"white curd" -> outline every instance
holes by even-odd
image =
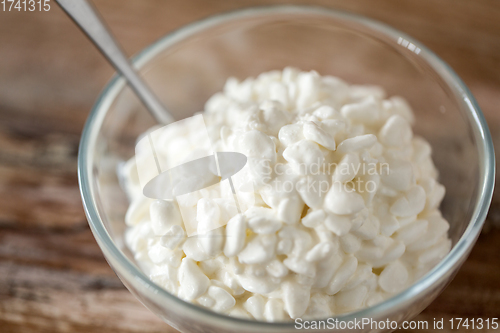
[[[229,185],[221,183],[219,190],[209,188],[181,196],[174,200],[155,200],[144,197],[137,169],[141,156],[129,160],[120,171],[131,203],[126,216],[126,243],[144,272],[157,284],[180,298],[229,315],[267,321],[279,321],[297,318],[322,318],[374,305],[405,289],[427,272],[450,251],[451,243],[447,235],[449,225],[438,208],[446,190],[438,182],[429,144],[412,133],[413,113],[402,97],[387,98],[381,87],[349,85],[339,78],[287,68],[240,81],[230,77],[222,91],[209,98],[203,114],[214,151],[240,152],[249,159],[241,172],[237,198],[241,211],[222,192],[230,192]],[[198,155],[200,129],[183,125],[170,128],[155,149],[171,168]],[[179,210],[192,211],[192,220],[196,222],[196,235],[186,228],[185,217]]]

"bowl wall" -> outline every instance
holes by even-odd
[[[196,23],[167,36],[140,54],[135,62],[147,81],[176,119],[182,119],[202,110],[207,99],[213,94],[221,90],[226,79],[232,75],[240,79],[292,65],[302,70],[316,70],[322,75],[333,75],[355,84],[371,84],[383,86],[389,96],[400,95],[407,99],[413,108],[416,118],[414,132],[428,140],[433,148],[433,158],[440,173],[440,181],[448,189],[441,210],[452,226],[449,233],[455,246],[451,254],[413,287],[392,299],[372,308],[338,317],[347,320],[363,317],[384,320],[388,318],[400,322],[416,315],[433,300],[450,280],[466,257],[480,230],[492,192],[485,185],[493,178],[491,141],[479,110],[466,89],[455,75],[430,52],[407,36],[392,29],[365,19],[323,9],[284,6],[247,10],[223,15]],[[100,97],[85,129],[80,152],[80,180],[84,202],[91,227],[107,259],[129,290],[149,308],[167,322],[182,331],[196,332],[249,331],[293,331],[293,324],[271,324],[232,319],[186,303],[155,286],[136,268],[133,257],[124,244],[124,218],[128,203],[127,197],[120,187],[116,172],[120,164],[133,156],[136,137],[156,123],[121,79],[114,79]]]

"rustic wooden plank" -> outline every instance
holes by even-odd
[[[116,277],[98,280],[90,279],[76,271],[61,271],[44,267],[35,267],[31,265],[5,264],[0,264],[0,274],[10,276],[10,280],[1,282],[3,287],[0,308],[0,319],[2,332],[169,332],[176,331],[171,329],[145,308],[126,290],[122,286]]]

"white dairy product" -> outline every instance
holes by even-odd
[[[322,318],[374,305],[405,289],[428,271],[450,251],[451,243],[447,235],[449,225],[438,210],[445,193],[444,187],[437,182],[437,172],[431,158],[431,147],[424,139],[414,136],[411,127],[414,117],[409,105],[400,97],[386,98],[382,87],[349,85],[337,78],[286,68],[241,81],[229,78],[222,92],[214,95],[206,104],[203,114],[212,146],[217,151],[242,153],[248,158],[247,165],[239,174],[252,191],[238,193],[238,207],[212,187],[180,196],[173,200],[154,200],[144,197],[135,166],[143,160],[141,154],[127,162],[121,171],[131,203],[126,216],[126,242],[142,269],[154,282],[180,298],[229,315],[268,321],[278,321],[296,318]],[[179,124],[166,131],[156,149],[170,167],[210,153],[199,151],[200,129]],[[196,226],[188,231],[180,206],[190,211]],[[231,194],[230,186],[221,184],[220,191]]]

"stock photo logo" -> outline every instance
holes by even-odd
[[[254,192],[252,184],[245,181],[242,171],[247,166],[247,156],[238,152],[222,152],[216,151],[209,135],[205,121],[202,115],[195,116],[178,121],[154,130],[144,135],[136,144],[136,157],[139,180],[145,196],[152,199],[171,200],[175,201],[179,208],[185,227],[188,236],[201,235],[225,225],[233,217],[242,211],[238,197]],[[179,136],[186,131],[196,132],[195,140],[189,142]],[[247,196],[244,201],[247,206],[254,203]],[[225,208],[222,212],[218,209],[219,205]]]
[[[339,214],[347,214],[352,203],[341,203],[337,201],[353,197],[361,199],[358,194],[365,196],[373,195],[378,185],[370,178],[375,174],[384,174],[384,165],[388,174],[388,165],[368,164],[368,168],[348,159],[339,163],[325,163],[320,161],[316,163],[295,165],[291,168],[286,168],[284,163],[278,162],[271,167],[268,160],[249,160],[246,155],[239,152],[225,151],[216,146],[210,136],[209,128],[203,115],[199,114],[155,129],[143,135],[136,144],[136,162],[139,180],[143,195],[149,198],[173,201],[179,208],[186,232],[188,236],[203,235],[210,231],[226,225],[231,218],[255,205],[255,179],[249,179],[257,173],[263,182],[260,193],[264,194],[300,192],[303,198],[314,196],[328,200],[331,196],[338,206],[343,206],[334,211]],[[360,172],[367,175],[347,182]],[[302,175],[300,181],[296,181],[296,172]]]

